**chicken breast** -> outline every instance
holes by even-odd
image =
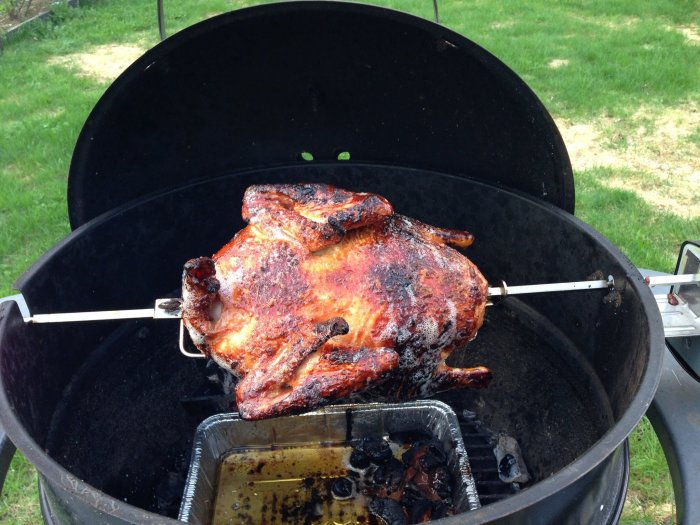
[[[249,224],[211,258],[203,257],[187,261],[183,276],[183,320],[196,347],[237,376],[236,396],[238,409],[244,419],[258,419],[299,412],[360,394],[390,400],[416,399],[448,389],[487,386],[491,373],[483,367],[461,369],[447,366],[445,362],[451,352],[474,338],[483,321],[487,299],[487,282],[475,265],[453,247],[465,248],[474,241],[471,233],[436,228],[395,213],[389,202],[377,194],[352,192],[321,184],[251,186],[244,195],[243,218]]]

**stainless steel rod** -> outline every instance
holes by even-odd
[[[181,299],[157,299],[153,308],[125,310],[97,311],[63,313],[43,314],[37,314],[29,317],[25,317],[24,321],[30,323],[51,323],[74,322],[109,320],[118,320],[144,318],[154,318],[158,319],[175,318],[181,318]]]
[[[700,274],[686,274],[684,275],[650,276],[645,278],[645,280],[649,286],[665,285],[684,284],[699,282],[700,284]]]
[[[45,314],[37,314],[30,317],[24,318],[24,322],[39,323],[50,323],[73,322],[109,320],[131,319],[140,318],[152,318],[156,315],[153,307],[146,309],[120,310],[63,313]]]
[[[181,318],[181,304],[179,299],[157,299],[154,308],[127,310],[97,311],[47,314],[38,314],[24,318],[24,322],[40,323],[80,322],[89,321],[135,319],[140,318],[154,318],[158,319],[169,318]],[[539,293],[614,288],[614,281],[611,275],[607,280],[596,280],[511,286],[510,287],[504,281],[500,287],[488,287],[488,296],[492,297]],[[700,274],[687,274],[685,275],[675,275],[648,277],[645,280],[649,286],[700,283]]]
[[[489,287],[488,294],[491,297],[524,294],[598,289],[614,288],[614,281],[611,276],[606,280],[597,280],[527,285],[509,286],[504,283],[499,287]],[[682,275],[667,275],[648,277],[644,280],[650,287],[662,285],[672,285],[677,284],[700,283],[700,274],[686,274]]]
[[[611,282],[607,280],[595,280],[591,281],[583,281],[527,285],[509,286],[504,284],[499,287],[488,287],[488,293],[489,297],[550,292],[598,289],[607,288],[611,286]]]

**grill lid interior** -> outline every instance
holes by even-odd
[[[238,10],[196,24],[155,46],[125,71],[104,94],[85,123],[73,154],[68,191],[70,221],[74,229],[100,214],[136,198],[199,179],[212,178],[239,171],[317,161],[387,164],[433,170],[477,179],[523,191],[573,213],[574,189],[570,163],[562,140],[548,112],[522,80],[495,57],[467,39],[439,25],[403,13],[365,5],[315,1],[281,3]]]

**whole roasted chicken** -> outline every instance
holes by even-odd
[[[487,297],[487,282],[473,263],[452,247],[466,248],[474,241],[470,233],[437,228],[395,213],[389,202],[377,194],[352,192],[322,184],[253,185],[245,192],[242,214],[248,225],[211,258],[201,257],[186,262],[183,277],[183,319],[195,346],[237,377],[236,398],[239,412],[244,419],[259,419],[304,411],[339,399],[380,396],[385,400],[424,397],[446,389],[487,386],[491,374],[485,367],[453,368],[444,363],[453,350],[474,338],[483,321]]]

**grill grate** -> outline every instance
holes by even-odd
[[[523,488],[523,484],[515,482],[504,482],[499,475],[499,468],[494,451],[494,434],[484,431],[485,427],[476,417],[475,413],[465,410],[458,416],[459,423],[472,472],[475,482],[479,499],[482,506],[507,498],[519,492]]]

